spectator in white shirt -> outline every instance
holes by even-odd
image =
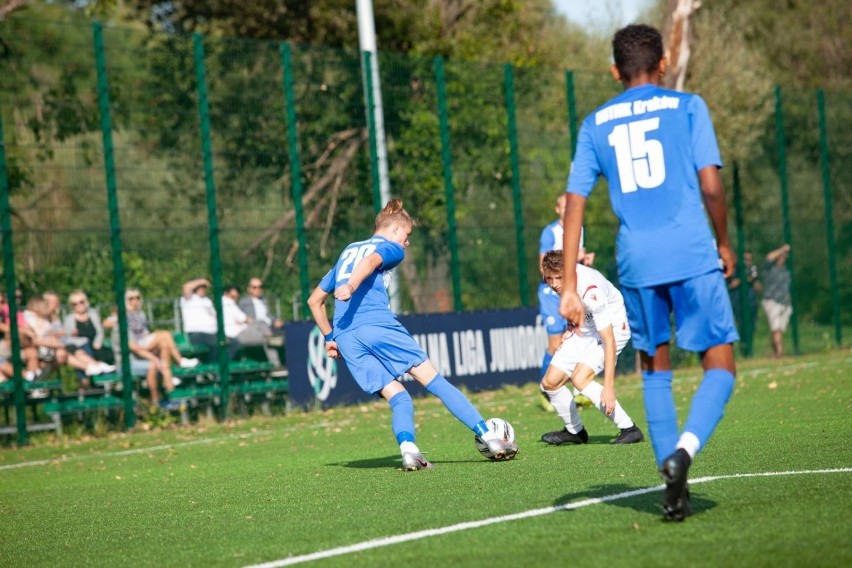
[[[280,359],[277,352],[267,345],[268,333],[269,328],[265,323],[256,321],[246,314],[237,304],[239,297],[239,287],[232,285],[226,285],[224,289],[222,300],[224,324],[225,333],[231,343],[237,346],[234,352],[242,345],[258,345],[263,346],[267,359],[276,366],[280,366]]]
[[[207,346],[210,362],[218,362],[217,315],[213,303],[206,295],[207,291],[211,286],[209,281],[205,278],[194,278],[184,283],[182,289],[182,295],[180,302],[183,330],[192,344]]]

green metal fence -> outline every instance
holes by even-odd
[[[20,286],[28,296],[53,288],[63,294],[83,287],[95,303],[123,305],[124,286],[138,286],[148,298],[175,298],[183,281],[201,274],[211,278],[217,303],[224,283],[244,284],[250,276],[262,276],[272,293],[291,302],[296,317],[306,317],[304,301],[343,245],[369,234],[380,199],[377,189],[375,136],[361,78],[363,66],[379,64],[391,190],[419,220],[407,263],[401,269],[402,308],[412,313],[535,305],[539,231],[553,219],[554,198],[563,190],[580,120],[620,88],[607,74],[491,64],[384,53],[375,61],[356,52],[279,43],[157,33],[71,21],[35,21],[17,17],[0,23],[6,48],[0,60],[0,178],[3,250],[6,293]],[[842,345],[852,319],[852,251],[852,174],[845,166],[852,151],[852,94],[781,89],[754,96],[775,98],[775,115],[766,115],[760,141],[750,157],[723,171],[731,199],[731,234],[740,254],[750,249],[758,260],[785,241],[792,245],[794,319],[786,337],[792,352],[813,351]],[[597,252],[596,266],[613,278],[615,223],[602,182],[589,201],[587,247]],[[742,341],[744,354],[767,355],[770,346],[764,316],[744,313],[745,296],[734,295],[741,323],[757,330],[753,340]],[[126,389],[126,425],[133,424],[131,389]]]

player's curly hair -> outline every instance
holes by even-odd
[[[561,274],[564,266],[564,258],[562,250],[552,250],[545,253],[541,263],[542,271],[545,275],[552,274]]]
[[[407,211],[403,207],[403,202],[399,199],[391,199],[377,215],[375,223],[375,232],[394,223],[407,223],[412,226],[416,224]]]
[[[631,24],[617,31],[612,42],[614,62],[623,80],[630,80],[644,72],[650,73],[656,69],[664,55],[662,36],[656,28],[643,24]]]

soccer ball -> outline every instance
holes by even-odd
[[[515,438],[514,430],[511,424],[507,421],[501,418],[491,418],[486,420],[486,424],[490,430],[496,434],[499,438],[507,442],[514,442]],[[485,457],[489,459],[493,459],[490,455],[488,445],[476,434],[474,439],[477,450]]]

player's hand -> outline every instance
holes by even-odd
[[[334,296],[336,300],[344,301],[348,301],[352,297],[353,289],[350,284],[346,283],[336,288],[334,292]]]
[[[578,327],[583,323],[585,315],[584,307],[576,290],[564,290],[561,296],[559,313],[571,323]]]
[[[601,401],[604,411],[607,416],[611,416],[615,409],[616,400],[615,396],[614,389],[610,387],[604,386],[601,396]]]
[[[325,347],[327,355],[332,359],[336,359],[340,357],[340,354],[335,341],[334,340],[325,342]]]
[[[723,245],[718,247],[719,254],[723,265],[724,277],[728,278],[734,275],[736,267],[737,261],[736,257],[732,249],[729,245]]]

